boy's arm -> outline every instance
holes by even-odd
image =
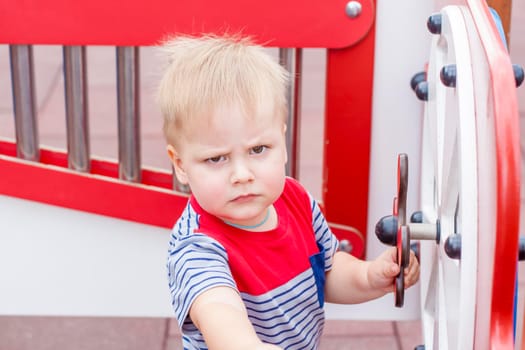
[[[264,344],[258,337],[249,319],[243,302],[238,293],[233,289],[229,287],[215,287],[200,294],[193,303],[190,309],[190,316],[193,322],[203,335],[209,350],[217,349],[242,350],[246,349],[263,350],[279,350],[280,348],[276,346],[268,344]]]
[[[332,269],[326,273],[325,298],[327,302],[347,304],[359,303],[371,300],[382,296],[389,292],[393,292],[393,280],[400,270],[396,262],[396,247],[391,247],[374,260],[370,261],[363,261],[347,253],[341,252],[336,252],[333,258]],[[412,250],[411,252],[409,265],[405,270],[405,289],[416,283],[419,278],[419,265]]]

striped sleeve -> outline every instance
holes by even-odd
[[[181,328],[188,316],[190,307],[196,297],[208,289],[218,286],[228,286],[236,289],[227,260],[227,253],[219,243],[206,235],[193,232],[198,226],[198,217],[189,204],[182,216],[177,222],[172,232],[167,264],[169,285],[173,309],[179,325]]]
[[[312,224],[317,244],[323,247],[325,252],[325,271],[329,271],[332,267],[333,257],[339,246],[339,243],[336,237],[332,232],[316,200],[310,195],[310,199],[312,214]]]

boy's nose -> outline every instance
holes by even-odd
[[[254,178],[253,172],[250,169],[246,163],[241,161],[238,161],[234,163],[232,174],[232,180],[231,178],[232,183],[242,183],[252,181]]]

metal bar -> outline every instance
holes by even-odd
[[[33,57],[33,50],[31,45],[10,45],[11,76],[12,84],[13,102],[15,121],[15,128],[17,147],[17,156],[23,159],[35,161],[39,161],[40,157],[38,133],[38,127],[36,117],[37,111],[34,84]]]
[[[117,59],[117,83],[118,105],[119,169],[119,178],[125,180],[133,182],[141,182],[140,125],[140,99],[139,76],[139,47],[117,47],[116,51]]]
[[[436,241],[438,235],[437,230],[437,224],[413,223],[409,223],[408,226],[410,230],[410,239],[419,240],[432,240]]]
[[[291,177],[298,178],[299,174],[298,170],[299,148],[300,111],[301,83],[302,57],[302,48],[279,48],[279,54],[280,62],[290,73],[291,78],[287,94],[288,110],[288,122],[286,134],[286,140],[288,152],[288,161],[286,165],[286,174]]]
[[[83,46],[64,46],[63,51],[65,91],[66,122],[67,132],[68,162],[68,168],[83,172],[90,172],[90,147],[89,136],[88,113],[87,85],[86,62],[86,48]]]

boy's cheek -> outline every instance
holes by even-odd
[[[194,194],[200,197],[213,198],[211,199],[219,200],[225,190],[225,184],[220,181],[218,177],[211,176],[210,174],[204,173],[192,173],[190,179],[189,184],[192,189]]]

